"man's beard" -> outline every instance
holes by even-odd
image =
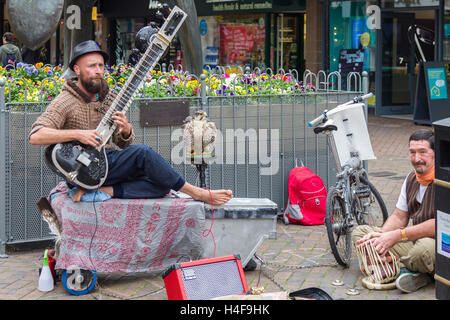
[[[87,80],[82,77],[80,77],[80,80],[84,88],[89,92],[95,94],[99,92],[100,92],[101,86],[101,78],[100,80],[97,78],[91,79],[87,79]]]
[[[418,174],[422,174],[426,172],[429,169],[427,168],[425,163],[415,163],[414,166],[415,170]],[[420,164],[420,169],[419,167]]]

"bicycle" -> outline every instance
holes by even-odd
[[[388,217],[388,213],[384,202],[380,194],[373,184],[368,179],[367,171],[363,168],[362,161],[375,158],[371,147],[366,123],[361,102],[374,94],[370,93],[362,96],[358,96],[347,102],[336,107],[330,111],[326,110],[317,118],[308,123],[309,127],[314,127],[314,134],[326,134],[337,169],[337,180],[335,185],[329,188],[326,201],[325,223],[331,250],[338,264],[345,267],[349,266],[352,252],[351,233],[355,219],[358,225],[366,224],[381,227]],[[343,131],[338,136],[339,128]],[[351,127],[356,125],[357,129]]]

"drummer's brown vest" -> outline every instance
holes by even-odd
[[[417,194],[419,190],[420,185],[416,178],[414,171],[407,176],[406,194],[409,218],[412,219],[414,225],[421,223],[429,219],[434,219],[435,217],[434,195],[435,191],[434,184],[432,183],[428,186],[426,190],[421,203],[419,203],[416,199]]]

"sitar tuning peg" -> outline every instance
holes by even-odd
[[[164,15],[160,10],[158,10],[155,15],[156,15],[156,18],[159,23],[160,21],[160,25],[162,25],[163,21],[165,20]]]
[[[167,18],[171,11],[171,9],[167,3],[163,3],[162,6],[162,11],[165,17],[166,18]]]

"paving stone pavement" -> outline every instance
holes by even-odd
[[[257,248],[257,254],[262,257],[267,264],[262,268],[258,265],[256,270],[244,272],[249,287],[256,286],[264,286],[266,293],[284,290],[290,292],[311,287],[318,287],[324,290],[335,300],[435,300],[435,282],[414,293],[405,294],[396,289],[387,291],[369,290],[363,287],[361,281],[362,277],[354,251],[349,269],[337,266],[329,247],[325,226],[309,226],[287,225],[278,220],[276,239],[267,239]],[[163,300],[167,298],[161,274],[99,274],[98,285],[91,293],[83,296],[76,296],[68,294],[60,282],[52,292],[44,293],[37,290],[38,270],[42,263],[41,258],[43,250],[49,245],[38,248],[16,250],[8,248],[8,258],[0,259],[0,299],[43,300],[113,300],[122,299]],[[373,148],[377,159],[369,161],[369,178],[381,194],[390,214],[395,206],[402,182],[411,168],[408,155],[408,138],[413,131],[421,127],[408,120],[394,119],[369,115],[368,125]],[[334,286],[333,282],[338,279],[343,282],[344,286]],[[348,295],[349,289],[357,289],[358,295]]]

